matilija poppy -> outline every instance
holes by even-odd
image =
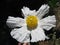
[[[42,17],[49,12],[49,8],[50,8],[47,4],[43,4],[39,9],[38,11],[34,10],[30,10],[28,7],[24,7],[21,9],[24,17],[24,19],[19,17],[15,17],[9,16],[6,22],[9,27],[12,28],[13,28],[10,34],[11,34],[11,36],[19,42],[24,43],[31,42],[44,41],[45,39],[49,39],[45,34],[44,29],[48,31],[49,30],[53,27],[57,26],[54,24],[56,24],[56,20],[54,15],[52,16],[48,16],[44,18]],[[30,36],[31,34],[31,38],[30,40]],[[15,27],[20,27],[18,28]]]

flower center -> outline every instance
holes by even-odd
[[[26,20],[27,26],[29,29],[33,29],[37,27],[38,21],[37,17],[35,16],[30,16],[32,15],[28,16],[27,16]]]

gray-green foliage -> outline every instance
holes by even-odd
[[[49,0],[48,3],[52,8],[56,7],[57,0]]]

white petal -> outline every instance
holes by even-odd
[[[45,40],[46,36],[43,30],[43,29],[38,26],[36,30],[35,28],[35,30],[31,31],[31,35],[32,37],[31,42],[43,41]]]
[[[41,28],[48,30],[52,29],[51,28],[56,26],[56,20],[54,14],[53,16],[49,16],[45,18],[40,20],[40,24],[39,24]]]
[[[24,26],[21,28],[17,29],[13,29],[11,32],[11,36],[19,42],[23,43],[26,42],[30,42],[30,36],[29,38],[30,33],[27,29],[27,28],[28,27]]]
[[[25,17],[29,15],[36,15],[36,10],[31,10],[27,7],[23,7],[21,10],[24,16]]]
[[[25,23],[24,19],[17,17],[13,17],[9,16],[6,22],[7,25],[11,28],[20,27],[24,25],[25,25]]]
[[[45,14],[49,12],[49,8],[51,8],[46,4],[45,4],[41,6],[37,12],[37,13],[36,17],[37,15],[40,20]]]

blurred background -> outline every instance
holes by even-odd
[[[6,19],[7,21],[8,16],[20,17],[25,18],[21,15],[22,13],[21,12],[21,8],[24,6],[26,6],[30,8],[31,10],[35,9],[38,10],[42,4],[46,4],[50,5],[51,8],[50,9],[49,13],[44,16],[45,17],[49,15],[55,15],[56,17],[57,22],[56,23],[56,27],[51,29],[50,31],[45,31],[46,35],[50,37],[50,39],[48,40],[46,40],[42,42],[43,41],[35,43],[31,43],[31,45],[60,45],[60,1],[58,0],[1,0],[0,3],[0,45],[16,45],[19,43],[14,39],[12,38],[10,34],[11,30],[6,24]]]

